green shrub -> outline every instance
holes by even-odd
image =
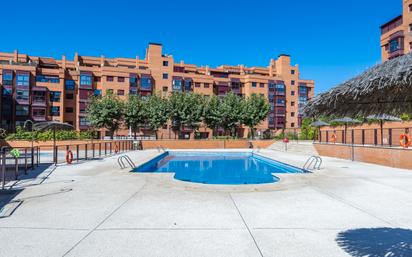
[[[43,131],[34,131],[32,132],[28,131],[24,131],[21,127],[17,127],[16,132],[11,134],[6,137],[7,140],[26,140],[31,141],[29,140],[40,141],[46,141],[53,140],[53,130]],[[79,140],[91,139],[94,133],[90,131],[85,131],[79,132],[72,130],[68,131],[62,130],[56,130],[56,140],[74,140],[81,139]]]

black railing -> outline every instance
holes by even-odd
[[[10,181],[18,180],[22,174],[27,175],[30,171],[30,169],[34,169],[41,164],[60,164],[70,162],[78,162],[84,160],[90,160],[109,156],[113,154],[120,153],[136,149],[138,149],[138,145],[134,144],[132,140],[117,140],[113,141],[100,141],[75,144],[60,144],[53,149],[53,145],[45,145],[30,147],[15,147],[3,146],[0,151],[0,175],[1,189],[4,189],[6,183]],[[19,150],[19,155],[17,156],[11,152],[14,149]]]
[[[331,144],[342,144],[370,146],[393,147],[402,147],[401,143],[406,142],[404,138],[401,138],[402,135],[407,135],[412,138],[412,128],[405,127],[401,128],[377,128],[361,129],[363,128],[348,129],[346,130],[341,128],[337,129],[321,130],[317,139],[318,143]]]

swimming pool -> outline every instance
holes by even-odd
[[[141,165],[133,170],[133,172],[144,172],[165,173],[170,172],[175,173],[174,178],[179,180],[197,183],[212,184],[254,184],[273,183],[280,180],[271,173],[304,173],[303,170],[262,156],[251,152],[197,152],[169,151]]]

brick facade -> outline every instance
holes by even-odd
[[[104,95],[111,91],[125,100],[129,94],[138,94],[144,96],[156,93],[166,95],[173,91],[186,91],[198,93],[210,96],[214,94],[222,96],[231,91],[241,96],[247,96],[251,94],[260,94],[266,96],[272,107],[268,119],[258,126],[258,130],[289,128],[299,127],[301,120],[301,108],[314,94],[314,82],[310,80],[301,80],[298,65],[292,66],[290,56],[281,54],[277,60],[271,59],[267,67],[246,67],[242,65],[234,66],[224,65],[214,68],[187,64],[182,61],[176,62],[172,56],[163,53],[161,44],[151,43],[147,48],[145,58],[113,58],[82,56],[75,54],[73,60],[68,60],[65,55],[60,59],[38,57],[22,54],[17,51],[13,53],[0,53],[0,82],[1,88],[0,107],[1,127],[11,131],[28,119],[39,121],[54,120],[70,123],[78,130],[87,130],[89,126],[85,112],[88,104],[90,95]],[[172,138],[176,137],[170,129],[170,124],[166,124],[160,132],[160,138]],[[203,137],[211,137],[210,130],[202,127]],[[117,135],[126,136],[130,133],[126,128],[119,131]],[[189,135],[193,132],[188,130],[183,135]],[[241,130],[245,137],[248,130]],[[150,131],[143,131],[143,134],[150,134]]]

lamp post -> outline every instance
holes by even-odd
[[[31,168],[33,171],[34,167],[34,139],[33,126],[34,124],[32,120],[26,120],[24,123],[24,127],[27,131],[27,127],[28,123],[31,123],[30,132],[31,130]]]

